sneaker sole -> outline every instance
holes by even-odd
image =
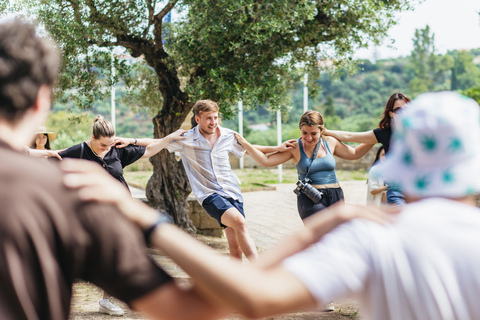
[[[113,312],[101,306],[99,306],[99,312],[102,313],[107,314],[111,316],[123,316],[124,314],[123,310],[122,313],[118,312],[119,313]]]

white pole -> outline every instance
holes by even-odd
[[[281,114],[280,110],[277,110],[277,145],[279,145],[282,143],[282,139],[281,120]],[[280,164],[278,166],[278,175],[279,183],[282,183],[283,179],[282,174],[282,170],[283,166],[284,165]]]
[[[113,125],[113,126],[115,130],[115,84],[113,83],[115,75],[114,60],[113,50],[111,53],[111,68],[112,78],[111,97],[111,121]]]
[[[308,89],[307,85],[308,81],[308,73],[305,73],[304,80],[304,114],[308,109]]]
[[[239,101],[238,103],[238,107],[239,117],[238,115],[239,123],[239,133],[242,137],[243,135],[243,101]],[[244,157],[243,157],[239,159],[240,161],[239,160],[240,169],[244,169]]]

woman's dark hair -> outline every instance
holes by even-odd
[[[373,162],[371,167],[373,167],[379,160],[380,155],[382,151],[383,149],[384,151],[384,146],[380,146],[378,150],[377,151],[376,156],[374,162]]]
[[[391,126],[391,119],[390,112],[393,112],[393,108],[396,101],[400,99],[406,102],[407,103],[411,101],[409,97],[404,94],[400,92],[399,92],[392,94],[387,102],[385,107],[383,116],[380,122],[379,123],[379,128],[383,129],[390,128]]]
[[[47,137],[47,141],[45,145],[45,149],[50,150],[51,150],[49,138],[48,134],[43,134]],[[32,143],[30,147],[32,149],[36,149],[36,135],[35,138]]]

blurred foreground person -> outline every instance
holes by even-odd
[[[136,228],[111,205],[88,203],[81,200],[77,191],[66,189],[62,182],[63,174],[57,167],[30,157],[24,147],[31,142],[37,129],[45,120],[50,110],[52,89],[58,73],[59,58],[53,43],[39,36],[34,26],[18,18],[0,21],[0,156],[2,163],[0,170],[0,319],[68,319],[74,280],[78,278],[94,283],[116,297],[126,302],[135,309],[157,319],[216,319],[224,314],[218,307],[201,299],[195,289],[182,289],[146,254],[144,241]],[[127,192],[127,188],[119,184]]]
[[[399,186],[409,202],[395,218],[394,223],[382,225],[361,219],[345,222],[356,217],[380,220],[379,209],[374,207],[358,207],[336,204],[306,219],[305,229],[295,234],[260,258],[259,262],[243,266],[237,261],[229,262],[171,225],[163,223],[155,211],[122,195],[122,187],[99,168],[84,167],[67,161],[61,164],[69,173],[64,182],[71,188],[80,188],[80,196],[85,200],[108,201],[118,205],[126,216],[145,230],[152,243],[168,255],[193,278],[195,284],[204,295],[225,306],[250,317],[263,317],[304,308],[316,308],[333,299],[352,298],[360,302],[365,319],[436,319],[479,319],[480,276],[477,270],[480,260],[477,249],[480,245],[480,209],[474,207],[474,197],[480,190],[480,110],[477,102],[454,93],[445,92],[421,95],[397,122],[392,141],[392,148],[385,161],[379,167],[385,178]]]

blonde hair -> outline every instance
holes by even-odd
[[[305,125],[319,128],[320,130],[320,134],[323,135],[324,130],[325,132],[325,128],[324,121],[322,115],[318,112],[309,110],[304,113],[300,119],[299,123],[299,127],[300,129]]]
[[[194,106],[194,110],[195,116],[199,116],[202,113],[207,113],[218,112],[219,108],[216,102],[213,101],[208,99],[204,99],[206,100],[200,100],[196,102]]]
[[[99,139],[101,137],[107,137],[109,138],[114,136],[115,134],[115,130],[112,123],[110,121],[106,120],[100,115],[97,115],[94,121],[92,133],[95,138],[95,139]]]

